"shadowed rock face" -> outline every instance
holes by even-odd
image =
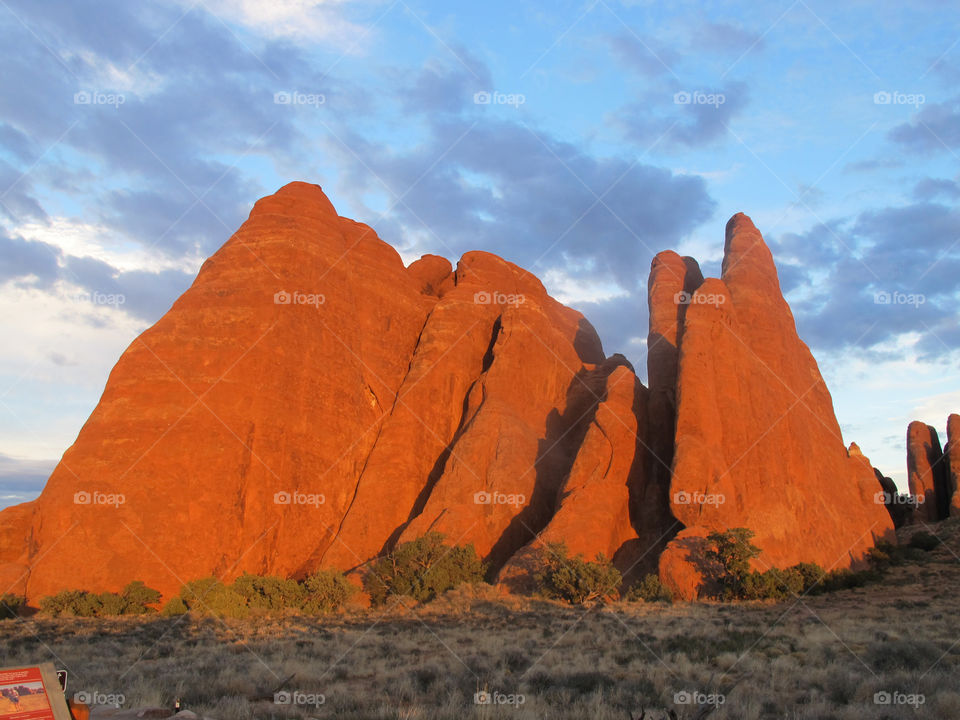
[[[949,516],[955,516],[960,515],[960,495],[957,491],[960,486],[960,414],[949,414],[947,428],[947,445],[945,449],[945,454],[947,458],[948,491],[950,499]]]
[[[767,564],[817,561],[827,567],[848,565],[891,527],[887,512],[873,501],[878,484],[868,464],[846,455],[826,388],[780,293],[770,253],[745,215],[729,225],[723,279],[703,279],[695,261],[669,252],[656,256],[650,278],[649,392],[622,356],[606,358],[597,334],[581,314],[554,301],[534,275],[487,252],[467,252],[454,268],[446,259],[427,255],[405,268],[398,254],[367,226],[339,216],[318,185],[293,183],[256,203],[247,221],[202,267],[197,279],[162,319],[135,340],[115,365],[99,403],[37,500],[0,512],[0,584],[32,601],[67,587],[115,591],[137,578],[171,596],[186,581],[211,574],[229,580],[242,572],[300,577],[320,567],[354,570],[395,545],[436,529],[451,543],[472,543],[504,585],[527,588],[538,548],[555,541],[590,559],[602,552],[632,579],[657,568],[672,587],[692,597],[700,581],[697,558],[707,531],[743,525],[755,530]],[[723,505],[698,498],[723,496]]]
[[[917,498],[918,505],[916,513],[918,518],[932,522],[940,520],[947,516],[949,507],[948,484],[948,468],[936,429],[919,421],[909,423],[907,434],[907,453],[908,481],[911,495]]]
[[[747,526],[756,533],[755,542],[763,551],[757,568],[815,562],[827,568],[846,566],[862,557],[878,537],[892,534],[892,521],[883,506],[874,501],[879,486],[870,466],[848,455],[833,411],[832,400],[811,354],[797,334],[792,313],[782,297],[771,253],[749,218],[739,213],[728,223],[721,279],[706,279],[692,296],[683,321],[677,387],[676,442],[669,502],[672,513],[685,527],[660,557],[662,579],[684,597],[695,597],[703,581],[698,547],[708,532]]]

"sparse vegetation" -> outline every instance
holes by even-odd
[[[588,561],[581,555],[570,557],[564,543],[552,543],[547,545],[541,555],[542,566],[536,577],[537,585],[547,597],[558,599],[574,604],[582,604],[589,601],[615,598],[622,581],[621,573],[602,555],[598,555],[594,561]]]
[[[182,697],[186,708],[210,718],[252,720],[279,716],[269,693],[284,679],[293,676],[289,689],[325,695],[323,708],[290,705],[283,709],[284,718],[334,717],[349,720],[446,720],[450,718],[577,719],[619,720],[646,710],[646,718],[695,718],[696,706],[673,702],[679,692],[723,693],[726,701],[709,714],[710,720],[867,720],[908,717],[924,720],[954,720],[960,716],[960,694],[955,679],[960,667],[960,618],[955,611],[960,565],[948,552],[925,552],[909,546],[910,530],[903,531],[901,546],[878,546],[891,559],[881,582],[814,596],[821,585],[850,583],[861,575],[847,572],[826,574],[816,565],[800,565],[790,569],[808,588],[821,581],[802,602],[709,604],[599,603],[586,608],[552,600],[502,595],[489,585],[462,585],[423,605],[364,608],[322,617],[253,609],[245,620],[204,616],[166,617],[187,609],[181,597],[173,598],[160,614],[145,617],[83,618],[37,616],[0,624],[0,643],[6,664],[34,663],[51,655],[75,672],[75,687],[105,688],[126,695],[126,707],[170,706],[174,697]],[[523,705],[498,710],[473,704],[477,688],[526,696]],[[923,695],[922,705],[880,706],[873,698],[883,692]],[[953,551],[960,553],[960,522],[950,520],[934,530]],[[641,581],[631,592],[655,594],[655,577]],[[272,584],[244,581],[254,588]]]
[[[381,605],[391,596],[409,597],[419,602],[426,602],[447,591],[465,583],[477,583],[483,580],[485,569],[472,544],[464,546],[448,546],[443,543],[443,534],[431,532],[415,540],[400,545],[392,551],[372,564],[363,578],[364,586],[374,605]]]
[[[626,595],[625,599],[629,601],[660,602],[665,602],[669,603],[673,601],[673,593],[661,583],[658,575],[652,573],[645,576],[641,581],[630,588]]]
[[[0,620],[13,618],[17,617],[24,605],[24,597],[9,593],[0,596]]]
[[[161,600],[161,593],[144,585],[140,580],[129,583],[120,593],[109,592],[97,593],[80,590],[65,590],[55,595],[44,598],[40,601],[40,610],[46,614],[56,617],[64,616],[83,617],[101,617],[125,615],[140,615],[156,612],[155,605]]]

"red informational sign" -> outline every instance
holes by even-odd
[[[0,720],[60,720],[65,717],[66,705],[52,665],[45,666],[0,669]]]

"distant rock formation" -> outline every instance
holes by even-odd
[[[958,490],[960,486],[960,414],[949,414],[947,428],[947,445],[945,449],[945,454],[947,458],[948,492],[950,497],[950,503],[948,513],[951,517],[960,515],[960,494]]]
[[[911,495],[915,497],[918,505],[916,513],[918,518],[932,523],[941,520],[948,515],[949,501],[947,488],[948,480],[948,469],[937,431],[934,427],[919,421],[914,421],[909,424],[907,432],[907,458],[908,482]]]
[[[793,316],[781,293],[772,255],[748,216],[739,213],[728,222],[721,279],[707,278],[684,302],[688,303],[681,333],[677,387],[677,419],[670,491],[670,511],[685,526],[659,558],[662,581],[683,597],[696,597],[702,584],[703,540],[709,532],[744,526],[756,532],[754,541],[763,551],[758,567],[785,567],[802,561],[815,562],[826,568],[845,567],[862,558],[877,538],[893,538],[891,518],[875,497],[879,487],[871,467],[847,453],[833,409],[831,397],[808,348],[798,337]]]
[[[606,357],[596,332],[581,314],[552,299],[534,275],[488,252],[469,252],[456,264],[429,254],[405,268],[398,254],[367,226],[339,216],[318,185],[294,182],[256,203],[247,221],[202,267],[195,281],[162,319],[135,339],[110,374],[101,400],[35,501],[0,511],[0,584],[35,601],[67,587],[116,592],[135,578],[172,596],[188,580],[211,575],[229,580],[243,572],[301,577],[321,567],[357,570],[401,542],[438,530],[453,544],[472,543],[501,583],[528,589],[538,552],[548,543],[563,542],[572,554],[610,557],[630,582],[653,570],[684,597],[695,597],[701,580],[697,553],[706,532],[743,525],[755,530],[762,563],[783,566],[806,560],[846,568],[893,528],[868,461],[845,450],[829,394],[782,298],[771,254],[748,218],[737,214],[728,226],[722,280],[703,278],[695,261],[667,251],[655,257],[650,276],[649,391],[622,356]]]

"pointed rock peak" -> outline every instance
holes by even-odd
[[[333,220],[337,218],[337,213],[333,205],[319,185],[299,181],[295,181],[283,186],[275,193],[257,201],[250,215],[252,217],[265,214],[275,214],[292,216],[323,217]]]
[[[749,217],[743,213],[736,213],[727,224],[721,277],[736,295],[735,286],[740,285],[754,289],[759,289],[772,294],[781,295],[776,268],[773,257],[760,232]]]
[[[848,448],[848,455],[851,457],[864,457],[862,452],[856,442],[851,442]]]

